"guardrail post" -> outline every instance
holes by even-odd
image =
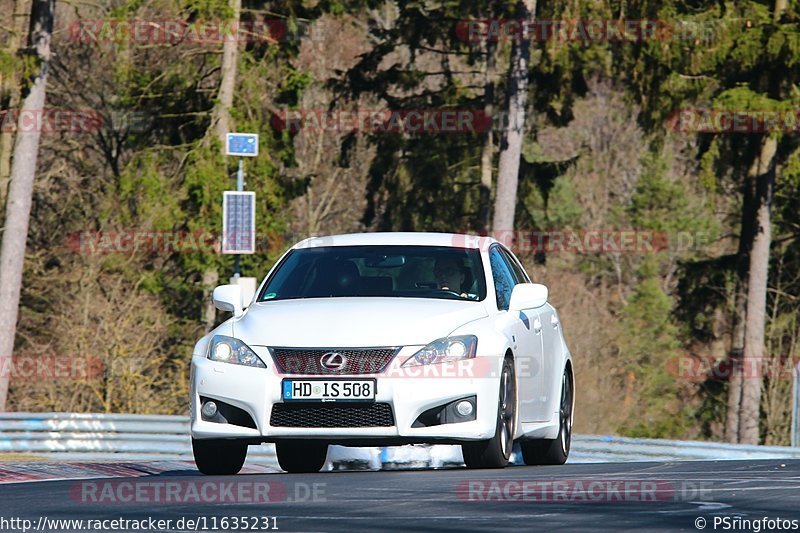
[[[793,403],[791,427],[791,446],[796,447],[800,446],[800,361],[794,369],[793,390]]]

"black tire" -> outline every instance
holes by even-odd
[[[192,446],[195,463],[200,472],[207,475],[234,475],[240,471],[246,459],[248,444],[232,440],[217,439],[213,440],[200,440],[192,438]]]
[[[501,468],[507,466],[512,449],[516,423],[516,384],[513,360],[508,356],[504,361],[501,375],[496,430],[494,437],[484,441],[465,443],[461,445],[464,461],[467,467],[472,469]]]
[[[526,465],[560,465],[565,463],[569,455],[571,445],[572,431],[574,416],[574,384],[569,371],[565,370],[562,380],[560,411],[559,432],[556,439],[550,439],[524,440],[520,442],[523,460]]]
[[[326,460],[328,448],[327,443],[310,440],[304,441],[285,441],[276,443],[276,452],[279,465],[285,471],[291,473],[310,473],[319,472],[324,465]]]

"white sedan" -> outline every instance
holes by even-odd
[[[368,233],[306,239],[292,247],[267,274],[251,301],[244,301],[239,285],[222,285],[213,292],[215,306],[234,315],[205,336],[194,347],[191,368],[191,430],[194,456],[198,469],[205,474],[235,474],[242,468],[249,444],[275,443],[280,467],[289,472],[315,472],[324,466],[328,445],[381,446],[420,443],[461,444],[465,463],[469,468],[502,468],[508,463],[514,441],[519,440],[525,464],[563,464],[570,451],[574,401],[573,364],[556,310],[547,301],[547,287],[533,283],[512,252],[491,238],[449,234],[417,233]]]

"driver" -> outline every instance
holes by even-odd
[[[434,276],[439,289],[452,291],[456,293],[461,293],[463,284],[465,279],[465,273],[462,262],[457,258],[453,256],[445,256],[437,259],[434,268]]]

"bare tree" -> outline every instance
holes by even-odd
[[[231,19],[233,32],[225,37],[223,44],[223,52],[221,70],[221,79],[218,94],[218,100],[212,112],[211,130],[224,147],[226,134],[230,131],[230,113],[233,103],[237,69],[238,53],[238,28],[241,11],[241,0],[229,0],[229,6],[232,10]],[[203,274],[202,284],[207,295],[204,313],[205,330],[210,331],[214,326],[216,315],[215,307],[210,297],[212,289],[219,283],[219,271],[215,268],[208,268]]]
[[[180,358],[173,357],[174,347],[169,331],[176,323],[156,297],[141,288],[144,276],[134,280],[126,279],[125,275],[103,271],[100,256],[83,256],[71,259],[80,268],[71,270],[66,280],[64,272],[46,273],[33,284],[39,289],[46,287],[53,304],[48,332],[34,337],[39,346],[27,345],[15,355],[15,367],[19,369],[26,360],[31,365],[48,353],[69,354],[72,372],[47,379],[34,379],[24,374],[12,383],[8,406],[18,410],[40,411],[113,412],[175,414],[184,411],[188,384],[188,365]]]
[[[5,225],[0,253],[0,357],[11,357],[13,352],[31,205],[41,131],[37,129],[29,132],[21,132],[23,125],[22,114],[20,114],[11,170],[11,176],[5,214]],[[41,114],[44,110],[48,69],[51,55],[51,43],[55,11],[55,0],[34,0],[31,7],[29,46],[39,62],[37,70],[30,81],[29,91],[22,103],[22,109],[28,113]],[[8,376],[0,376],[0,411],[4,411],[8,389]]]
[[[507,110],[508,123],[502,134],[500,141],[500,151],[496,194],[492,229],[496,232],[500,231],[513,230],[518,184],[518,177],[522,147],[528,86],[528,72],[530,56],[530,39],[521,32],[520,38],[513,41],[508,77]],[[536,0],[517,0],[516,8],[517,20],[529,20],[535,16]],[[504,244],[512,245],[510,240]]]
[[[221,70],[221,79],[218,94],[218,100],[212,112],[212,130],[224,145],[226,135],[230,130],[230,111],[233,105],[237,69],[238,53],[238,27],[241,11],[241,0],[229,0],[229,6],[232,12],[231,17],[233,32],[225,37],[223,44],[223,52]]]

